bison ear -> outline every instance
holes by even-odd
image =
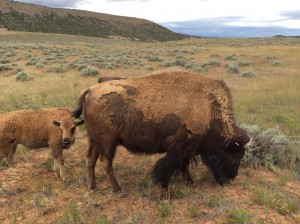
[[[53,121],[53,124],[56,126],[60,127],[61,123],[58,121]]]
[[[79,120],[81,121],[77,121],[76,124],[78,126],[82,125],[86,122],[83,120]]]

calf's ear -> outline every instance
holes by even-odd
[[[53,124],[56,126],[60,127],[61,123],[58,121],[53,121]]]
[[[81,121],[77,121],[76,124],[78,126],[82,125],[86,122],[83,120],[79,120]]]

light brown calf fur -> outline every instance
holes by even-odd
[[[65,109],[48,108],[50,109],[28,110],[22,110],[4,113],[0,115],[0,161],[5,158],[7,158],[7,162],[9,166],[13,166],[14,162],[14,155],[18,144],[24,145],[26,148],[35,149],[43,147],[51,147],[51,153],[54,159],[54,165],[53,169],[55,172],[59,172],[60,177],[65,178],[64,169],[63,149],[71,146],[75,140],[76,132],[76,127],[84,123],[83,121],[76,122],[72,116],[70,110]]]

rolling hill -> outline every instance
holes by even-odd
[[[147,20],[129,17],[111,15],[80,10],[68,9],[48,8],[48,7],[25,3],[22,3],[9,0],[0,0],[0,28],[5,28],[12,31],[20,31],[35,32],[68,34],[86,36],[109,38],[114,38],[134,40],[145,41],[163,41],[180,40],[189,36],[187,35],[175,33],[162,26]]]

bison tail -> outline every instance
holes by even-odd
[[[76,118],[79,118],[81,115],[83,111],[83,105],[85,96],[89,91],[89,89],[86,89],[86,90],[82,92],[80,96],[78,101],[78,105],[76,109],[72,112],[72,116]]]

